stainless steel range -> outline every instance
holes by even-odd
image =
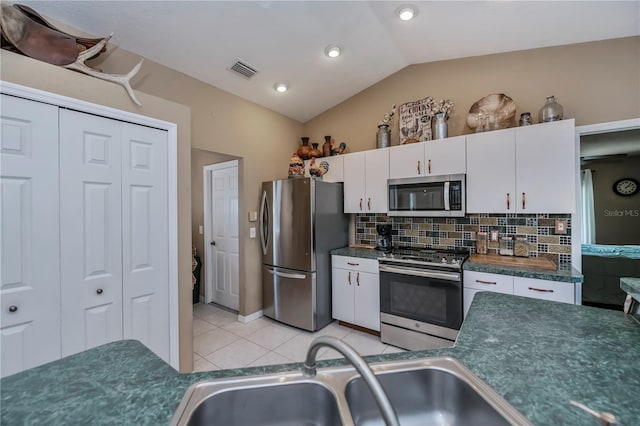
[[[463,320],[463,304],[462,265],[469,255],[466,251],[402,248],[394,248],[392,252],[379,257],[380,282],[381,338],[382,342],[410,350],[420,350],[453,346]]]

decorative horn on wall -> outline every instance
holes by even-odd
[[[143,106],[137,99],[130,85],[130,81],[141,68],[143,59],[128,73],[123,75],[103,73],[86,65],[85,61],[98,56],[106,50],[106,44],[111,38],[113,34],[103,38],[83,38],[74,36],[58,29],[48,22],[35,11],[27,6],[18,4],[11,5],[3,2],[1,3],[0,26],[2,41],[1,45],[3,49],[13,51],[55,65],[81,72],[91,76],[118,84],[123,86],[134,103],[139,106]]]

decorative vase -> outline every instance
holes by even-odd
[[[545,105],[539,110],[539,122],[542,123],[563,120],[563,107],[556,100],[554,96],[547,96]]]
[[[313,143],[311,144],[313,148],[309,151],[309,158],[319,158],[323,156],[323,152],[318,149],[318,143]]]
[[[525,112],[520,115],[519,124],[519,126],[527,126],[532,124],[531,115],[531,113],[529,112]]]
[[[290,159],[288,171],[288,177],[291,178],[299,177],[303,177],[305,173],[305,168],[304,161],[296,154],[298,153],[294,153]]]
[[[388,125],[384,124],[378,126],[378,130],[376,134],[377,148],[386,148],[390,146],[390,130]]]
[[[448,121],[448,116],[445,112],[435,113],[435,119],[433,127],[434,133],[434,139],[442,139],[448,137],[448,126],[447,119]]]
[[[325,142],[323,145],[323,156],[327,157],[331,156],[331,136],[324,136]]]
[[[301,137],[302,141],[302,144],[295,153],[303,160],[305,160],[311,158],[309,154],[312,149],[309,145],[309,137]]]

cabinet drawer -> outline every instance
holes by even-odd
[[[574,288],[574,284],[570,283],[535,279],[528,278],[514,277],[514,293],[515,295],[547,300],[575,304]]]
[[[375,259],[368,259],[355,257],[332,255],[332,268],[338,268],[357,271],[375,273],[379,273],[378,261]]]
[[[464,271],[464,279],[463,286],[466,288],[476,289],[486,291],[510,294],[513,294],[513,277],[511,276],[472,271]]]

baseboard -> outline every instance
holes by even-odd
[[[261,310],[248,315],[249,316],[238,315],[238,321],[246,324],[250,322],[263,316],[263,311]]]

